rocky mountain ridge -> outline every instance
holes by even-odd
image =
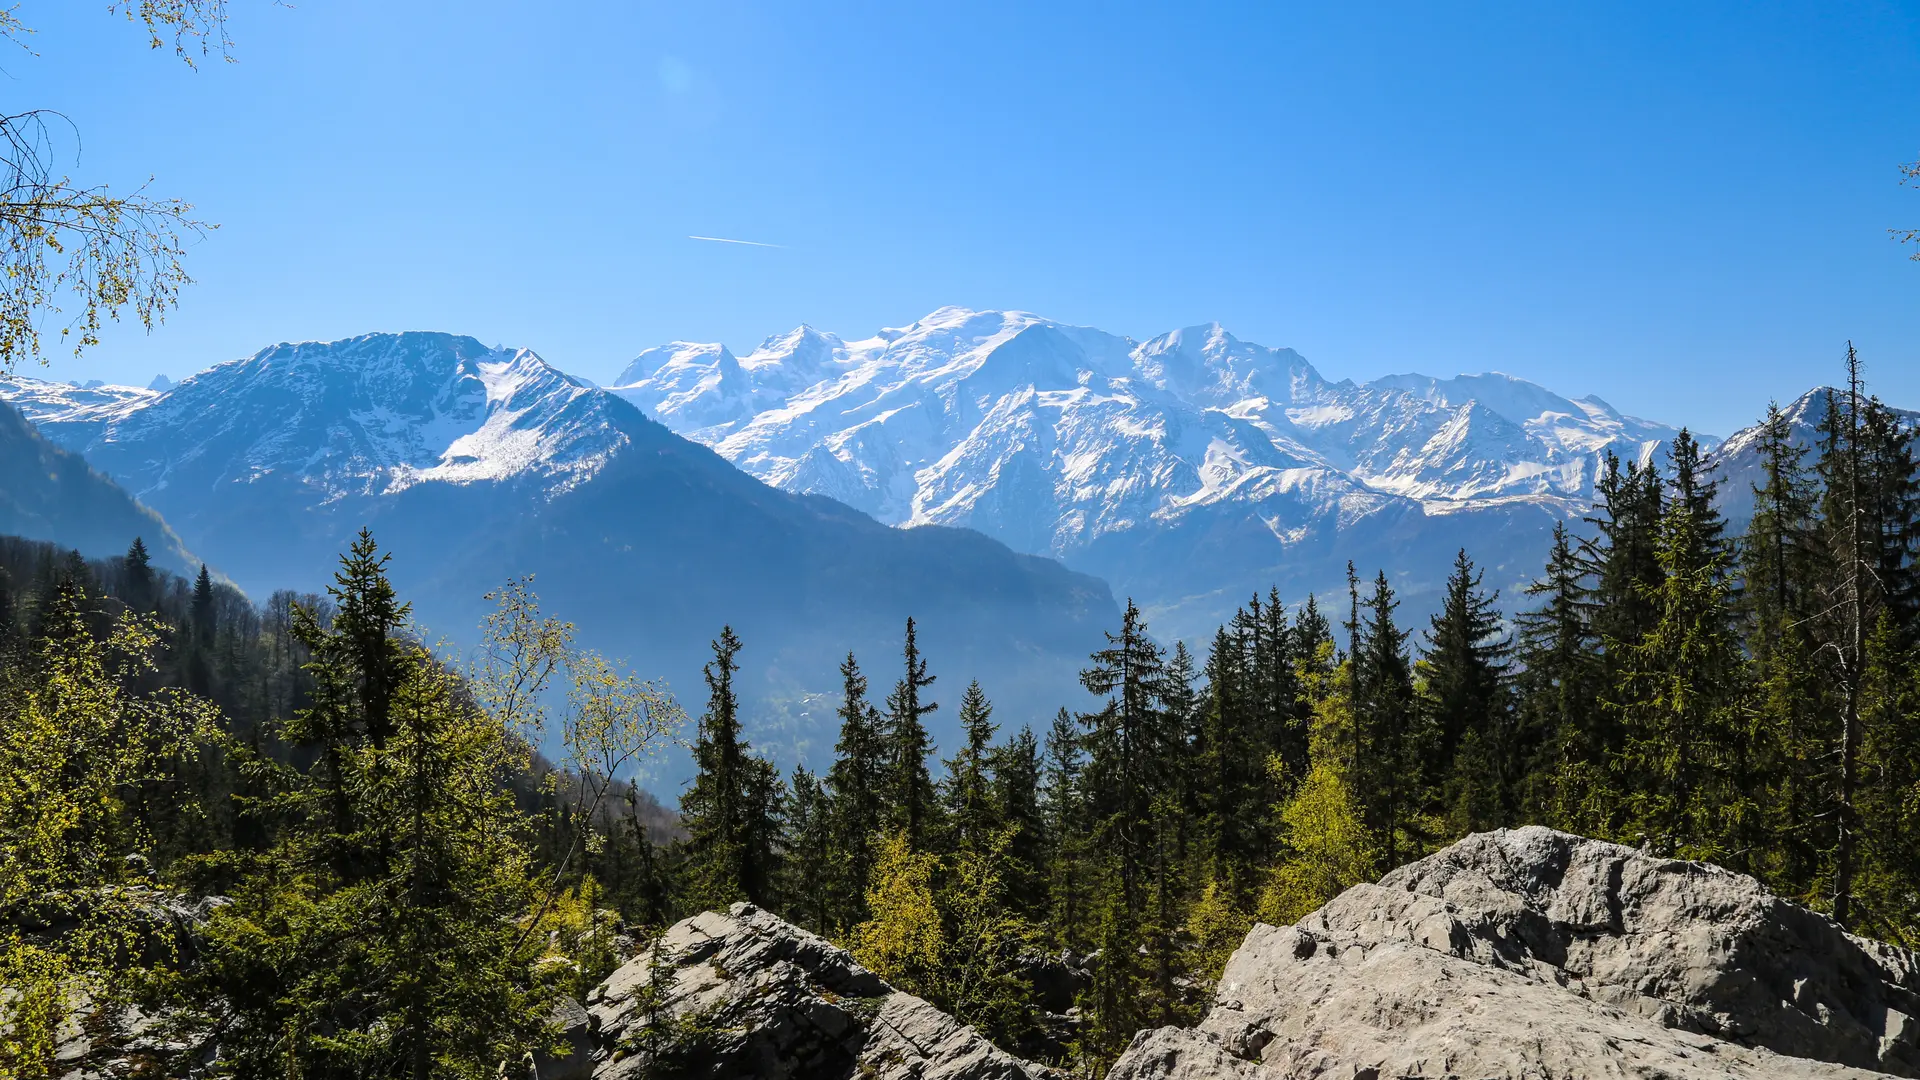
[[[654,422],[622,398],[560,372],[531,352],[488,348],[469,336],[411,333],[277,346],[190,376],[164,392],[130,388],[81,388],[14,377],[0,386],[47,438],[78,454],[157,511],[210,563],[253,594],[324,586],[350,537],[365,525],[394,556],[393,577],[430,634],[466,642],[486,606],[481,595],[512,577],[532,573],[549,608],[579,625],[582,644],[631,660],[692,695],[711,639],[729,623],[746,643],[743,690],[757,698],[755,742],[787,761],[803,758],[813,740],[833,738],[830,721],[810,719],[808,694],[838,689],[837,666],[851,648],[884,680],[910,615],[937,670],[976,676],[1010,709],[1046,716],[1118,610],[1105,584],[962,529],[891,529],[831,500],[773,489]]]
[[[1553,522],[1584,513],[1605,454],[1643,463],[1660,456],[1676,429],[1623,415],[1596,398],[1571,399],[1497,372],[1444,379],[1408,374],[1361,383],[1327,380],[1296,352],[1238,340],[1217,324],[1179,329],[1142,342],[1021,312],[943,308],[906,327],[851,341],[803,326],[738,357],[720,344],[676,342],[640,353],[611,388],[685,436],[705,443],[750,473],[786,490],[825,494],[895,525],[945,524],[975,528],[1019,550],[1058,558],[1139,598],[1175,637],[1204,633],[1252,591],[1278,582],[1293,601],[1341,587],[1346,557],[1393,568],[1414,593],[1429,592],[1462,542],[1486,564],[1535,570]]]

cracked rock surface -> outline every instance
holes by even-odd
[[[1166,1028],[1139,1034],[1107,1080],[1391,1080],[1404,1077],[1519,1080],[1920,1077],[1920,973],[1912,953],[1844,933],[1832,920],[1772,895],[1750,877],[1537,827],[1480,834],[1343,894],[1293,927],[1256,926],[1227,965],[1210,1012],[1197,1030]]]
[[[674,975],[659,1013],[676,1018],[698,1018],[715,1036],[701,1076],[800,1080],[1056,1080],[1052,1072],[1002,1052],[974,1030],[917,997],[894,989],[836,946],[748,904],[734,904],[727,913],[707,912],[671,926],[662,939]],[[631,1037],[646,1020],[637,1004],[654,976],[645,952],[612,975],[589,996],[595,1080],[635,1080],[657,1074],[660,1068]]]

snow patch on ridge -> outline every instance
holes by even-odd
[[[1284,543],[1298,543],[1323,525],[1342,527],[1387,509],[1442,513],[1514,502],[1583,510],[1605,453],[1644,463],[1677,432],[1665,426],[1625,417],[1596,398],[1572,399],[1498,372],[1443,379],[1408,373],[1361,384],[1325,380],[1299,353],[1238,340],[1217,323],[1182,328],[1142,342],[1021,312],[944,307],[911,324],[851,342],[806,326],[769,338],[742,360],[716,344],[676,342],[640,353],[613,389],[682,434],[708,444],[754,476],[790,490],[829,495],[896,525],[939,524],[978,528],[1025,552],[1067,557],[1104,536],[1239,504]]]

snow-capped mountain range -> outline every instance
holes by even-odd
[[[1108,578],[1114,587],[1174,616],[1179,632],[1200,629],[1270,579],[1323,592],[1341,581],[1347,556],[1375,557],[1424,592],[1424,564],[1442,565],[1461,543],[1495,565],[1522,554],[1531,573],[1534,543],[1554,519],[1585,511],[1605,455],[1645,462],[1659,454],[1676,429],[1623,415],[1597,398],[1569,399],[1526,381],[1497,373],[1442,379],[1409,373],[1362,383],[1328,380],[1295,351],[1242,342],[1217,325],[1184,328],[1142,342],[1021,312],[943,308],[909,326],[850,341],[803,325],[739,357],[720,344],[676,342],[643,351],[609,387],[683,435],[708,445],[746,471],[786,490],[827,495],[894,525],[960,525]]]
[[[610,410],[627,403],[770,485],[797,494],[827,496],[889,525],[962,527],[1099,577],[1146,606],[1162,634],[1201,636],[1252,592],[1277,585],[1289,600],[1341,590],[1348,559],[1364,574],[1386,567],[1417,613],[1433,595],[1455,550],[1465,546],[1510,593],[1535,573],[1553,522],[1585,512],[1605,454],[1644,462],[1659,456],[1676,429],[1623,415],[1595,397],[1571,399],[1510,375],[1391,376],[1364,383],[1328,380],[1295,351],[1241,341],[1216,324],[1176,330],[1143,342],[1022,312],[943,308],[912,324],[853,341],[802,326],[738,357],[724,345],[676,342],[642,351],[605,392],[525,352],[442,334],[373,335],[334,343],[283,344],[202,372],[165,389],[54,384],[16,377],[0,390],[46,432],[164,513],[200,551],[221,552],[198,537],[256,530],[263,502],[342,520],[363,518],[412,487],[437,491],[483,483],[547,500],[594,478],[631,443],[630,423]],[[223,558],[238,581],[262,581],[279,562],[253,569],[244,550]],[[234,490],[248,498],[183,495]]]
[[[553,611],[579,625],[583,642],[692,689],[709,639],[730,623],[746,643],[746,687],[789,703],[838,686],[837,663],[854,648],[884,686],[906,617],[919,618],[922,644],[949,671],[978,677],[1010,708],[1048,715],[1118,609],[1104,583],[962,529],[893,529],[829,500],[771,488],[648,418],[622,398],[553,368],[531,351],[490,349],[470,337],[408,332],[272,347],[185,378],[166,390],[63,385],[20,377],[0,380],[0,392],[41,430],[164,516],[197,553],[257,597],[278,588],[315,589],[327,582],[337,554],[364,524],[394,556],[394,578],[432,634],[469,640],[487,590],[529,572]],[[795,720],[795,730],[773,738],[789,760],[802,754],[812,726]]]
[[[56,441],[80,450],[137,496],[155,502],[168,487],[266,482],[299,484],[319,503],[396,493],[415,484],[532,478],[560,489],[592,476],[627,439],[607,413],[611,400],[592,385],[558,372],[529,350],[487,349],[472,339],[436,334],[366,335],[334,343],[281,344],[250,357],[217,365],[166,391],[102,385],[79,387],[15,377],[1,392]]]

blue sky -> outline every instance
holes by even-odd
[[[1831,373],[1851,336],[1884,397],[1920,408],[1920,269],[1886,230],[1920,226],[1920,190],[1899,187],[1898,164],[1920,158],[1920,4],[1381,4],[867,3],[418,0],[232,0],[237,62],[187,70],[106,13],[106,0],[23,0],[38,55],[6,59],[9,108],[60,108],[85,138],[75,177],[185,196],[222,227],[190,253],[196,284],[153,336],[122,330],[82,362],[59,356],[41,375],[133,381],[184,373],[279,342],[396,329],[442,329],[533,348],[566,370],[606,379],[640,348],[669,339],[722,340],[740,350],[802,321],[856,337],[950,304],[1018,308],[1139,337],[1216,319],[1243,338],[1297,348],[1332,378],[1503,369],[1572,394],[1595,392],[1627,411],[1724,434]],[[687,234],[755,239],[779,248],[700,243]]]

